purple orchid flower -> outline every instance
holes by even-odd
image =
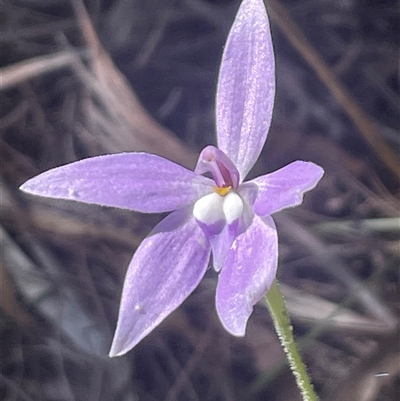
[[[224,329],[236,336],[243,336],[254,306],[270,288],[276,276],[278,252],[277,232],[271,214],[288,207],[299,205],[305,192],[314,188],[323,175],[323,169],[310,162],[296,161],[276,171],[247,182],[242,182],[259,157],[267,136],[272,116],[275,88],[274,56],[268,17],[262,0],[243,0],[229,34],[223,55],[218,82],[216,113],[218,147],[208,146],[201,152],[194,172],[159,156],[145,153],[126,153],[94,157],[50,170],[26,182],[20,189],[32,194],[128,209],[146,213],[173,212],[156,226],[138,248],[129,266],[124,283],[117,327],[109,356],[122,355],[131,349],[184,301],[198,285],[207,270],[212,252],[212,265],[219,274],[216,292],[216,308]],[[204,177],[207,172],[212,178]]]

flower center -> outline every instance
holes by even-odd
[[[229,187],[214,187],[214,192],[211,193],[201,198],[194,204],[193,215],[202,228],[207,227],[206,231],[209,234],[218,234],[226,224],[230,225],[236,221],[240,220],[242,216],[244,208],[244,204],[239,194],[234,191]],[[220,191],[224,193],[221,195]]]
[[[214,186],[213,188],[216,193],[222,197],[223,197],[229,193],[232,187],[233,186],[226,186],[222,187]]]

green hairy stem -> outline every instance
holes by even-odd
[[[310,378],[307,372],[306,367],[303,362],[297,346],[294,340],[291,323],[283,297],[276,280],[275,280],[271,288],[265,296],[269,311],[272,317],[276,331],[287,357],[291,370],[292,370],[304,401],[318,401],[318,398],[311,383]]]

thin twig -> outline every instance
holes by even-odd
[[[365,306],[369,313],[388,327],[388,331],[392,331],[396,325],[396,318],[388,307],[374,294],[348,269],[344,268],[344,262],[333,252],[328,249],[320,239],[315,236],[308,230],[287,216],[281,214],[274,217],[279,227],[287,235],[291,237],[298,243],[310,251],[316,256],[319,257],[323,265],[324,269],[341,282],[353,293],[355,298]]]
[[[0,69],[0,90],[5,90],[17,84],[36,77],[68,66],[75,61],[77,56],[82,55],[82,51],[78,51],[66,50],[68,51],[63,51],[49,55],[35,57],[12,65],[11,66]]]
[[[367,116],[348,91],[339,81],[335,75],[324,61],[311,45],[303,33],[295,23],[283,5],[277,0],[268,0],[268,4],[271,18],[279,27],[285,35],[289,41],[299,52],[314,70],[322,81],[330,90],[345,111],[352,120],[368,143],[380,158],[389,170],[396,176],[400,178],[400,170],[398,157],[386,143],[373,121]]]

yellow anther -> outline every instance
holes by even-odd
[[[223,197],[224,196],[230,191],[232,187],[230,186],[224,187],[220,188],[222,187],[216,187],[216,186],[213,188],[216,193]]]

